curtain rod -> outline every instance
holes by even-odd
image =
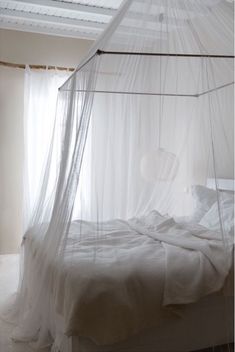
[[[101,55],[105,54],[110,55],[118,55],[145,56],[157,56],[176,57],[184,57],[209,58],[225,58],[230,59],[235,58],[235,56],[231,55],[226,55],[206,54],[191,54],[177,53],[179,54],[171,53],[160,53],[140,52],[125,52],[119,51],[121,52],[115,51],[109,51],[97,50],[97,55]]]
[[[72,72],[76,69],[70,67],[70,68],[58,66],[46,65],[40,65],[30,64],[29,67],[31,69],[52,70],[67,71]],[[2,66],[14,68],[26,69],[26,67],[27,65],[23,64],[19,64],[2,61],[0,61],[0,66]]]

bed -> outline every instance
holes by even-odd
[[[117,219],[99,224],[82,221],[74,221],[71,225],[65,251],[63,265],[57,268],[59,290],[52,292],[52,320],[47,322],[54,341],[53,351],[70,352],[133,351],[183,351],[191,351],[233,341],[233,226],[230,218],[233,201],[233,194],[223,194],[223,202],[231,204],[229,216],[230,224],[229,235],[229,256],[225,256],[220,232],[213,228],[211,221],[216,194],[213,190],[200,186],[192,189],[193,195],[197,203],[197,211],[191,219],[175,219],[159,214],[155,209],[144,216],[126,221]],[[40,238],[32,231],[25,237],[30,254],[31,270],[37,271],[38,266],[34,265],[34,260],[41,247]],[[48,271],[55,269],[49,262]],[[210,224],[206,228],[208,220]]]

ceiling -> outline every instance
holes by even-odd
[[[0,28],[11,29],[22,31],[48,34],[66,37],[79,38],[94,40],[101,34],[116,13],[123,0],[0,0]],[[181,0],[173,3],[179,17],[177,24],[181,21],[183,26],[190,13],[191,18],[205,14],[214,6],[223,0],[204,0],[198,3],[203,5],[192,6],[193,11],[189,11],[181,6]],[[162,12],[162,0],[153,0],[152,13],[147,27],[144,32],[150,36],[151,34],[155,41],[159,34],[159,30],[157,30],[157,25],[160,21],[160,17]],[[134,21],[142,14],[142,3],[146,0],[137,0],[135,3],[135,11],[129,17],[128,27],[123,26],[122,29],[125,36],[128,31],[130,26],[133,28],[132,35],[139,37],[139,21],[136,27]],[[171,21],[171,10],[167,12],[168,23],[167,28],[168,32],[175,29],[174,21]],[[173,13],[173,19],[176,14]],[[194,0],[190,1],[194,4]]]
[[[37,0],[0,0],[0,28],[11,29],[30,32],[57,35],[67,37],[88,39],[95,40],[106,27],[118,9],[123,0]]]

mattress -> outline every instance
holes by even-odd
[[[104,347],[119,344],[128,339],[150,329],[161,329],[165,324],[169,327],[171,322],[187,326],[187,319],[182,318],[187,311],[186,307],[192,305],[201,298],[221,289],[228,273],[227,263],[231,266],[231,262],[224,261],[221,242],[218,238],[218,234],[201,227],[190,224],[178,224],[172,219],[162,217],[158,212],[151,212],[148,216],[128,221],[115,220],[100,224],[77,221],[72,223],[65,249],[63,265],[54,268],[53,259],[48,265],[48,272],[55,269],[58,274],[57,289],[53,294],[53,309],[57,326],[53,328],[57,345],[62,344],[57,340],[73,342],[78,338],[80,346],[84,344]],[[40,239],[31,232],[27,236],[27,241],[31,254],[32,268],[35,254],[41,253],[42,244]],[[67,347],[64,351],[71,351]],[[197,319],[190,317],[191,321]]]

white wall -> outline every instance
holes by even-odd
[[[13,69],[0,66],[0,254],[5,253],[14,253],[18,251],[22,235],[22,182],[23,160],[23,106],[24,72],[22,69]],[[0,29],[0,61],[6,61],[15,63],[53,65],[71,67],[76,67],[79,62],[88,50],[92,43],[91,41],[50,36],[30,33],[5,30]]]

